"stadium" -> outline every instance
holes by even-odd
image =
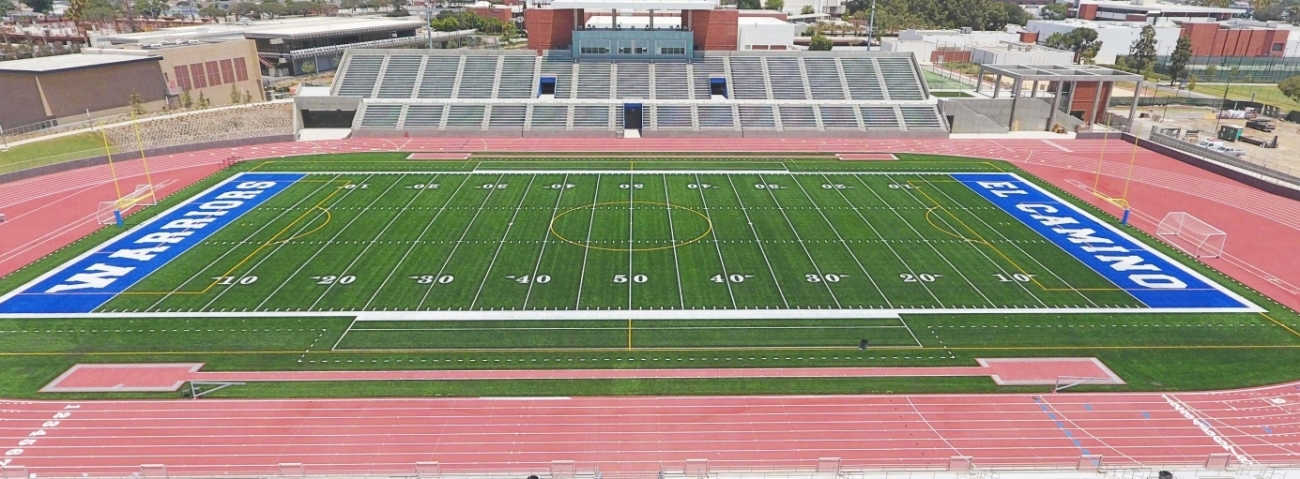
[[[599,29],[561,21],[592,4],[556,1],[532,15],[550,18],[541,51],[347,49],[329,86],[303,86],[293,98],[125,121],[95,128],[104,156],[0,171],[0,446],[2,479],[100,477],[745,478],[1038,478],[1299,478],[1300,354],[1299,205],[1289,183],[1190,154],[1137,127],[1051,132],[1112,117],[1111,88],[1135,76],[1100,67],[988,66],[988,72],[1054,95],[1014,94],[983,111],[977,102],[943,103],[910,52],[696,51],[726,22],[682,2],[658,5],[683,12],[674,29]],[[992,114],[1031,126],[1000,135],[963,133]]]

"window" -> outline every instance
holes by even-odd
[[[610,50],[606,47],[580,47],[580,53],[585,54],[608,54]]]
[[[207,87],[206,79],[202,63],[197,63],[189,65],[189,67],[193,82],[193,88],[203,88]]]
[[[685,49],[680,47],[664,47],[660,49],[660,54],[665,55],[685,55]]]
[[[1272,46],[1272,51],[1277,52],[1283,51],[1284,49],[1284,44],[1282,43],[1274,43]]]
[[[219,68],[219,62],[215,61],[206,62],[206,68],[209,86],[217,86],[222,84]]]
[[[232,61],[233,60],[227,59],[225,60],[221,60],[220,64],[222,77],[224,83],[235,83],[235,76]]]
[[[188,90],[192,89],[188,67],[184,65],[175,66],[174,69],[178,86],[183,90]]]
[[[245,63],[245,59],[241,57],[242,58],[234,58],[234,64],[235,70],[238,81],[244,81],[248,80],[248,75],[247,68]]]

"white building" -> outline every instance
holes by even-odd
[[[831,15],[837,17],[846,13],[843,0],[786,0],[784,4],[783,11],[789,14],[794,15],[801,14],[804,6],[812,7],[814,13],[819,13]]]
[[[968,50],[976,46],[995,46],[1003,42],[1019,42],[1021,38],[1017,30],[1020,27],[1012,25],[1005,31],[972,31],[968,29],[940,30],[901,30],[897,38],[881,38],[881,51],[912,52],[920,63],[952,61],[951,58],[940,59],[935,51],[952,50]]]
[[[795,24],[769,16],[740,16],[737,22],[737,50],[792,50],[797,32],[803,31],[808,26]],[[617,17],[618,27],[633,30],[645,29],[651,26],[651,16],[621,15]],[[614,17],[610,15],[596,15],[587,20],[587,26],[598,29],[614,28]],[[654,17],[653,26],[660,29],[678,29],[682,26],[680,17],[665,16],[667,17]],[[774,14],[777,12],[765,12]]]
[[[1140,36],[1141,30],[1148,24],[1139,22],[1101,22],[1073,19],[1056,21],[1048,20],[1030,20],[1026,26],[1027,30],[1038,33],[1040,43],[1055,33],[1067,34],[1075,29],[1085,27],[1097,31],[1098,37],[1102,44],[1095,58],[1096,64],[1114,64],[1118,56],[1127,55],[1131,46]],[[1153,26],[1156,32],[1156,52],[1173,51],[1182,30],[1178,26],[1162,20]]]

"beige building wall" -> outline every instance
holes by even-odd
[[[254,40],[239,40],[225,42],[171,47],[151,50],[161,56],[160,67],[170,88],[177,92],[188,89],[195,104],[201,94],[210,101],[212,106],[230,105],[232,84],[242,97],[246,91],[254,101],[263,101],[262,79]],[[202,79],[196,79],[196,73],[201,73]],[[182,68],[185,74],[178,73],[178,68]]]

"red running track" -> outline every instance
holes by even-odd
[[[648,476],[664,467],[680,467],[685,459],[709,458],[711,467],[809,467],[820,457],[841,457],[845,467],[942,466],[954,455],[972,456],[976,465],[1074,465],[1082,454],[1101,454],[1108,465],[1203,464],[1209,455],[1226,451],[1214,436],[1232,448],[1234,462],[1279,463],[1297,461],[1300,394],[1295,383],[1265,388],[1224,392],[1168,394],[920,395],[718,397],[660,397],[411,399],[10,402],[0,405],[0,444],[14,449],[20,441],[32,441],[6,458],[40,476],[133,473],[143,464],[164,464],[169,474],[274,474],[279,463],[302,463],[306,473],[413,473],[417,461],[439,461],[443,471],[544,471],[552,460],[574,460],[580,469],[599,467],[603,473]]]

